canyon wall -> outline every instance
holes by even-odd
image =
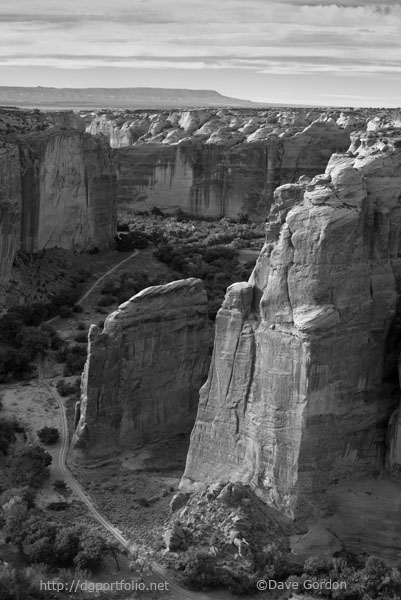
[[[119,201],[136,210],[149,210],[155,206],[168,211],[179,209],[198,215],[236,217],[240,212],[248,214],[254,219],[264,219],[272,201],[274,189],[283,183],[295,181],[301,175],[313,176],[324,170],[332,153],[345,151],[349,147],[351,126],[356,122],[345,118],[338,118],[340,125],[329,115],[306,110],[281,112],[277,111],[194,110],[168,113],[141,113],[110,118],[104,115],[94,119],[88,124],[87,131],[93,134],[101,133],[108,137],[115,153],[118,177]]]
[[[63,115],[0,110],[0,281],[5,284],[9,276],[15,254],[20,247],[30,252],[53,247],[72,249],[88,249],[94,247],[107,247],[112,242],[116,227],[117,182],[108,141],[102,136],[91,136],[83,131],[78,117],[67,113]]]
[[[315,496],[342,479],[374,475],[384,466],[388,445],[394,447],[393,456],[399,456],[398,428],[394,426],[389,440],[388,422],[399,402],[399,384],[397,366],[388,347],[388,333],[396,311],[399,270],[399,239],[401,220],[401,149],[386,142],[371,143],[367,137],[362,139],[356,153],[332,156],[324,175],[276,190],[275,203],[267,227],[266,242],[249,282],[231,285],[217,317],[214,352],[207,382],[201,390],[198,413],[192,435],[182,487],[195,488],[220,479],[248,483],[265,500],[291,516],[309,513]]]
[[[263,140],[257,139],[251,142],[230,145],[228,138],[223,138],[215,143],[206,143],[194,137],[175,145],[148,143],[115,150],[115,157],[118,176],[119,200],[138,210],[148,210],[155,206],[165,210],[181,209],[196,215],[236,217],[240,212],[249,214],[253,219],[264,219],[272,201],[274,189],[282,183],[293,182],[302,174],[313,176],[324,170],[332,153],[347,150],[350,141],[349,134],[331,123],[317,121],[301,132],[289,137],[283,137],[271,132]]]
[[[148,442],[190,431],[196,414],[199,389],[205,380],[210,360],[211,329],[207,316],[207,297],[200,279],[186,279],[148,288],[142,291],[123,304],[107,317],[102,333],[93,325],[89,334],[88,356],[82,380],[80,419],[72,444],[89,449],[91,453],[103,453],[122,448],[133,448]]]
[[[7,281],[11,271],[17,242],[19,234],[19,229],[21,201],[20,161],[18,148],[15,144],[0,142],[0,285]]]
[[[21,244],[23,248],[33,251],[56,246],[69,249],[88,249],[95,246],[100,248],[108,246],[112,240],[116,227],[116,179],[108,145],[106,139],[92,137],[76,130],[32,135],[20,140],[20,147],[22,170]]]

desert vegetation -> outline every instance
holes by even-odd
[[[198,219],[179,210],[174,217],[164,215],[162,211],[153,209],[151,213],[140,213],[130,218],[126,217],[124,223],[128,224],[131,232],[142,233],[155,247],[154,256],[173,270],[182,278],[195,277],[203,279],[209,302],[209,315],[213,320],[223,299],[227,287],[237,281],[247,280],[254,265],[253,261],[244,265],[239,259],[239,251],[243,248],[260,248],[263,242],[264,230],[263,224],[250,223],[246,214],[239,214],[237,220],[223,217],[219,219]],[[155,285],[162,282],[147,279],[146,272],[141,280],[137,280],[131,287],[126,286],[126,293],[121,293],[121,286],[105,288],[103,293],[117,296],[120,302],[126,300],[132,291],[136,293],[148,285]]]

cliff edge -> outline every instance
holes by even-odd
[[[73,443],[94,453],[107,452],[111,449],[134,448],[144,443],[190,431],[195,418],[199,388],[205,381],[210,360],[211,329],[207,318],[207,298],[201,280],[192,278],[144,289],[108,316],[101,333],[97,327],[92,326],[89,333],[88,356],[82,379],[80,419]]]
[[[249,282],[231,285],[217,317],[214,352],[207,382],[201,390],[198,413],[192,435],[182,487],[197,488],[218,480],[239,481],[250,485],[266,501],[292,517],[312,513],[315,499],[331,485],[341,480],[372,475],[382,469],[386,459],[388,422],[399,401],[398,372],[388,342],[390,326],[396,313],[401,202],[401,150],[387,143],[362,141],[357,152],[332,156],[324,175],[278,188],[267,228],[266,242]]]

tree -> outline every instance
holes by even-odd
[[[66,527],[59,529],[55,537],[54,550],[57,557],[57,565],[63,567],[68,567],[72,565],[74,560],[80,549],[80,538],[81,532],[80,527],[74,526],[72,527]]]
[[[28,518],[23,527],[24,538],[22,544],[22,551],[29,563],[43,563],[49,565],[55,564],[56,558],[54,551],[54,543],[57,529],[55,524],[44,520],[42,515],[34,514]]]
[[[12,421],[1,419],[0,422],[0,451],[3,455],[7,455],[10,445],[16,440],[14,423]]]
[[[37,488],[41,486],[44,480],[48,478],[50,473],[48,468],[52,461],[52,456],[41,447],[37,445],[27,445],[16,450],[13,455],[8,457],[7,463],[9,474],[12,484],[20,486],[27,486]]]
[[[41,354],[45,354],[50,345],[50,335],[48,331],[31,326],[27,327],[23,327],[16,338],[16,342],[19,348],[26,352],[30,360]]]
[[[50,445],[56,443],[59,439],[59,432],[57,428],[45,426],[40,430],[37,433],[39,440],[43,443],[47,445]]]
[[[80,537],[79,550],[73,561],[75,566],[81,569],[88,569],[92,571],[96,570],[100,565],[103,556],[108,548],[105,539],[92,530],[86,528],[82,529]]]

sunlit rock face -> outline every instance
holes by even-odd
[[[110,244],[115,230],[116,214],[116,180],[110,154],[106,140],[94,138],[84,133],[71,130],[61,133],[38,135],[20,141],[22,169],[22,204],[21,237],[22,246],[31,251],[57,246],[71,249],[75,248],[106,247]]]
[[[18,147],[14,144],[0,141],[0,285],[6,282],[10,274],[14,258],[19,242],[19,231],[21,200],[20,160]]]
[[[90,329],[87,361],[82,380],[81,415],[75,438],[80,444],[94,453],[108,452],[112,448],[116,449],[137,447],[146,442],[190,431],[196,414],[199,389],[206,379],[210,358],[211,329],[207,318],[207,297],[200,279],[186,279],[159,286],[147,288],[120,306],[118,310],[107,316],[102,333],[94,326]]]
[[[115,160],[117,167],[119,200],[138,210],[148,210],[155,206],[168,211],[179,209],[198,215],[211,216],[227,215],[234,218],[240,213],[247,213],[254,219],[264,219],[272,202],[274,189],[283,183],[296,181],[299,176],[304,175],[312,177],[325,169],[332,152],[346,151],[350,142],[349,132],[330,121],[316,121],[300,131],[286,134],[283,126],[253,123],[249,125],[253,132],[246,137],[247,123],[240,127],[244,120],[234,122],[235,128],[221,125],[217,117],[204,123],[196,132],[192,131],[194,124],[189,117],[181,117],[180,121],[189,131],[175,128],[163,139],[141,137],[142,142],[115,150]]]
[[[378,146],[361,148],[357,156],[333,155],[325,174],[310,180],[304,177],[298,185],[284,186],[275,191],[276,201],[267,225],[266,242],[249,282],[231,285],[217,317],[214,352],[207,382],[201,390],[198,413],[192,435],[182,487],[198,487],[220,479],[243,482],[252,485],[263,499],[292,516],[307,513],[314,496],[336,481],[376,473],[385,463],[389,420],[399,400],[398,379],[388,343],[388,332],[396,312],[401,200],[401,150],[390,147],[383,151]],[[394,456],[399,456],[399,441],[393,441]],[[394,426],[392,436],[401,429]]]

